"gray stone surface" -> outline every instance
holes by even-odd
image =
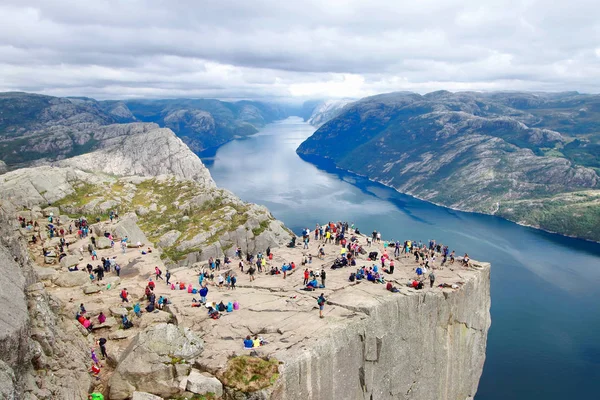
[[[143,232],[136,223],[137,221],[137,216],[133,213],[129,213],[119,218],[119,223],[114,225],[113,231],[117,238],[124,238],[126,235],[128,238],[128,246],[135,246],[139,242],[143,244],[148,244],[148,240]]]
[[[207,373],[203,373],[200,371],[193,368],[187,378],[186,390],[193,393],[198,394],[204,394],[211,393],[220,398],[223,394],[223,386],[221,382],[215,377]]]
[[[160,237],[160,238],[157,244],[159,246],[165,248],[173,245],[181,235],[181,232],[180,232],[176,230],[170,230]]]
[[[109,381],[109,389],[110,399],[121,400],[131,397],[134,391],[138,389],[164,397],[169,397],[179,393],[179,382],[183,377],[178,375],[178,371],[173,363],[173,359],[191,360],[200,355],[203,349],[203,341],[188,329],[175,326],[177,325],[163,323],[149,327],[134,338],[129,346],[124,352],[117,368]]]
[[[69,267],[71,267],[79,264],[81,258],[80,256],[72,255],[67,255],[60,260],[60,264],[62,268],[66,269]]]
[[[102,236],[98,238],[96,242],[97,244],[97,248],[100,249],[106,249],[111,247],[109,239],[103,236]]]
[[[64,272],[60,272],[53,281],[55,285],[63,287],[76,287],[88,284],[90,283],[90,278],[86,271],[76,271],[70,272],[66,271]]]

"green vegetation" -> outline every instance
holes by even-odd
[[[222,381],[226,386],[231,387],[246,393],[263,389],[272,385],[276,382],[279,376],[279,372],[278,368],[279,362],[275,359],[266,360],[261,358],[248,356],[239,356],[230,359],[225,370],[222,375]]]
[[[516,201],[502,204],[498,215],[520,223],[542,228],[554,232],[560,232],[591,240],[600,240],[600,191],[587,191],[559,195],[552,198]]]
[[[271,221],[269,220],[263,220],[265,221],[261,221],[259,227],[253,229],[252,232],[255,237],[258,236],[267,229],[268,229],[269,226]]]
[[[164,260],[180,261],[189,254],[202,251],[198,245],[182,250],[178,249],[182,242],[193,238],[204,231],[212,233],[202,243],[209,244],[217,242],[222,235],[247,223],[249,206],[229,203],[224,193],[219,188],[209,193],[192,181],[182,181],[172,178],[167,180],[149,179],[135,185],[124,180],[116,180],[97,185],[82,182],[74,186],[76,191],[53,204],[72,217],[86,216],[89,221],[99,217],[103,220],[107,220],[109,209],[99,209],[98,205],[110,200],[119,204],[112,208],[123,214],[146,208],[147,212],[138,213],[138,224],[151,242],[156,243],[162,235],[172,230],[176,230],[182,233],[174,244],[163,249],[161,256]],[[261,232],[268,227],[269,221],[264,221],[256,232]],[[149,211],[150,207],[156,207],[156,211]]]

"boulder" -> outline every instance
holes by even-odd
[[[148,208],[143,206],[140,206],[136,208],[136,213],[141,216],[143,216],[147,215],[150,211]]]
[[[176,230],[172,230],[165,233],[165,234],[161,236],[157,244],[159,246],[163,248],[169,247],[173,245],[181,235],[181,232],[180,232]]]
[[[110,307],[109,310],[112,316],[120,317],[125,314],[126,315],[128,314],[128,310],[126,308],[122,307]]]
[[[57,272],[54,268],[35,267],[35,271],[37,275],[40,280],[52,280],[56,278],[57,278],[58,273]]]
[[[53,281],[54,284],[61,287],[75,287],[85,285],[89,283],[90,279],[87,272],[81,271],[76,271],[72,272],[65,272],[59,273]]]
[[[196,369],[192,369],[191,372],[187,378],[186,390],[195,394],[204,394],[213,393],[217,397],[221,397],[223,394],[223,385],[218,379],[211,375],[207,373],[203,373]]]
[[[170,313],[160,310],[155,310],[154,312],[148,313],[144,313],[141,318],[140,327],[143,328],[160,323],[167,323],[171,321],[173,317]]]
[[[165,400],[161,397],[146,392],[142,392],[134,391],[131,400]]]
[[[147,244],[148,240],[145,235],[136,223],[137,221],[137,216],[133,213],[128,213],[119,219],[119,222],[115,225],[114,230],[116,237],[121,238],[128,236],[130,244],[135,245],[139,242],[143,244]]]
[[[129,399],[138,388],[156,395],[168,398],[179,393],[179,383],[182,377],[178,376],[178,371],[174,364],[185,363],[190,361],[201,355],[203,348],[203,341],[189,329],[170,324],[162,323],[145,329],[136,336],[124,352],[120,362],[109,381],[109,398],[116,400]]]
[[[107,238],[103,236],[102,236],[98,238],[96,242],[96,245],[98,249],[106,249],[111,247],[110,240]]]
[[[55,257],[46,256],[44,259],[44,263],[49,265],[53,265],[57,263],[57,258]]]
[[[97,293],[103,290],[104,288],[104,286],[100,286],[96,284],[90,284],[85,286],[84,285],[83,290],[84,294],[92,294]],[[89,277],[88,280],[89,282]]]
[[[97,324],[93,325],[92,330],[96,330],[106,328],[112,328],[116,326],[117,326],[118,322],[117,321],[114,317],[110,316],[112,317],[107,317],[105,322],[102,324]]]
[[[80,257],[76,255],[67,255],[60,260],[60,266],[66,269],[66,268],[79,264],[81,257]]]

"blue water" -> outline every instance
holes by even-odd
[[[269,125],[254,136],[228,143],[212,154],[202,155],[217,184],[230,190],[244,200],[266,205],[274,216],[296,231],[332,220],[352,221],[363,232],[381,231],[384,239],[438,240],[460,253],[468,252],[472,258],[492,262],[492,325],[489,331],[486,362],[476,399],[562,399],[575,395],[582,399],[600,398],[600,245],[523,227],[495,217],[454,211],[418,200],[362,178],[339,170],[324,162],[310,163],[301,159],[294,151],[315,130],[296,117]]]

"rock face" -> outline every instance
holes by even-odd
[[[350,104],[354,100],[344,99],[338,99],[336,100],[328,100],[320,102],[315,106],[308,121],[312,125],[318,128],[324,124],[331,119],[334,118],[340,114],[346,105]]]
[[[380,302],[366,300],[363,304],[356,298],[331,296],[331,303],[343,306],[353,306],[368,315],[366,319],[348,323],[345,327],[332,327],[325,332],[320,332],[318,344],[279,355],[285,362],[280,379],[273,391],[272,399],[293,399],[304,398],[327,399],[398,399],[441,400],[470,399],[475,395],[484,364],[487,334],[491,322],[489,313],[490,301],[489,265],[484,264],[480,275],[470,281],[459,291],[448,293],[426,293],[410,296],[397,295]]]
[[[600,167],[599,146],[600,115],[596,110],[597,96],[564,94],[546,95],[494,93],[487,94],[436,92],[423,96],[413,93],[393,93],[366,98],[345,107],[341,114],[327,122],[299,147],[297,152],[310,160],[330,159],[340,168],[349,170],[419,198],[456,209],[496,215],[518,222],[565,234],[600,241],[600,178],[594,168]],[[579,110],[582,104],[589,104],[588,111],[583,115]],[[573,125],[566,124],[562,118],[570,119]]]
[[[37,283],[33,265],[20,237],[16,233],[13,224],[15,220],[13,216],[16,211],[9,202],[4,201],[0,210],[0,256],[3,261],[2,274],[0,274],[0,300],[4,306],[0,308],[0,398],[11,400],[24,399],[61,399],[78,400],[86,397],[92,380],[87,372],[87,349],[72,319],[65,320],[57,314],[59,307],[46,292],[42,283]]]
[[[124,353],[115,372],[109,381],[110,391],[110,398],[117,400],[130,398],[137,389],[164,397],[172,396],[179,392],[179,381],[187,376],[190,367],[179,363],[191,361],[202,353],[203,341],[187,328],[180,328],[175,325],[163,323],[148,328],[136,337]]]
[[[105,134],[95,134],[101,142],[97,145],[98,150],[58,162],[57,165],[64,166],[73,166],[80,169],[97,171],[120,176],[134,175],[139,176],[156,176],[164,174],[170,174],[181,178],[194,180],[206,186],[214,187],[215,185],[207,169],[196,155],[191,152],[187,146],[168,129],[161,129],[153,124],[126,124],[103,127]]]
[[[204,374],[198,370],[192,369],[192,370],[187,378],[186,390],[192,393],[197,394],[204,394],[211,393],[217,397],[221,397],[223,394],[223,386],[219,380],[213,376],[209,374]]]

